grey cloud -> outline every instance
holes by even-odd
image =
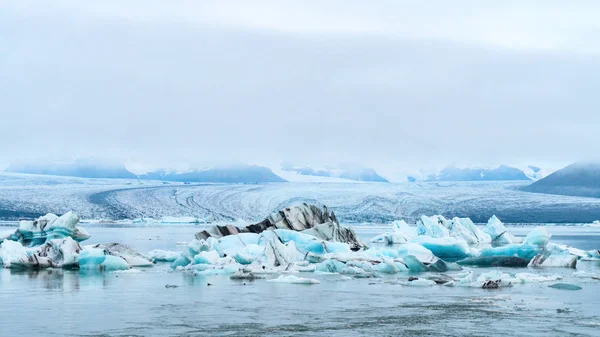
[[[227,161],[274,164],[284,161],[321,164],[357,162],[389,171],[455,162],[479,164],[539,164],[560,165],[588,156],[598,148],[599,104],[595,92],[600,84],[600,63],[594,55],[571,50],[518,49],[484,45],[431,35],[419,39],[403,36],[325,33],[299,34],[291,31],[256,29],[239,25],[191,23],[86,14],[62,10],[50,11],[30,17],[10,10],[0,14],[0,32],[8,32],[0,48],[0,105],[2,113],[0,163],[24,157],[100,157],[115,158],[153,168],[185,163],[194,165]]]

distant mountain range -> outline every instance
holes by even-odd
[[[526,181],[539,179],[544,173],[540,168],[534,166],[530,166],[525,169],[521,169],[505,165],[501,165],[496,168],[461,168],[454,166],[447,167],[438,172],[425,173],[421,171],[419,175],[412,175],[407,177],[408,182],[423,181],[509,181]]]
[[[166,170],[159,170],[147,173],[139,176],[140,179],[160,180],[164,181],[183,182],[191,183],[196,182],[234,183],[255,183],[278,182],[283,182],[287,181],[273,173],[271,169],[259,166],[243,165],[234,165],[236,166],[217,167],[200,170],[192,170],[184,172],[170,172]]]
[[[227,183],[252,183],[285,182],[286,180],[276,175],[268,168],[259,166],[243,165],[237,165],[191,170],[183,172],[179,172],[164,170],[159,170],[146,173],[139,176],[129,171],[123,164],[115,163],[109,163],[93,160],[80,159],[70,162],[49,162],[12,164],[4,171],[15,173],[79,177],[83,178],[130,179],[157,180],[190,183],[204,182]]]
[[[341,165],[334,167],[315,168],[307,166],[296,166],[289,164],[283,164],[280,169],[274,171],[267,167],[241,164],[183,171],[177,171],[162,169],[149,172],[139,175],[132,173],[122,163],[110,163],[87,159],[79,159],[71,162],[50,162],[12,164],[4,171],[18,173],[80,177],[85,178],[109,178],[156,180],[173,182],[194,183],[208,182],[221,183],[264,183],[289,181],[294,182],[390,182],[387,178],[379,174],[375,169],[356,165]],[[461,168],[454,166],[447,167],[437,172],[428,172],[420,171],[417,175],[399,176],[392,181],[401,181],[406,178],[409,182],[462,181],[520,181],[537,180],[547,175],[548,170],[543,170],[534,166],[529,166],[521,169],[505,165],[494,168]]]
[[[33,174],[46,175],[67,176],[87,178],[137,179],[136,175],[128,170],[123,164],[117,163],[110,163],[89,159],[78,159],[71,162],[47,162],[43,161],[36,163],[14,163],[9,165],[5,170],[7,172]]]
[[[534,183],[523,188],[524,191],[549,194],[553,194],[574,196],[595,197],[600,197],[600,161],[582,161],[577,162],[557,171]]]
[[[316,169],[306,166],[295,166],[287,163],[282,165],[281,169],[285,172],[293,173],[298,175],[318,177],[336,178],[354,181],[377,182],[388,182],[388,180],[380,175],[373,169],[355,165],[341,165],[338,167],[327,167],[320,169]]]

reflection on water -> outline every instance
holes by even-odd
[[[233,281],[224,276],[194,277],[178,272],[171,272],[165,264],[136,273],[96,273],[62,270],[20,271],[0,270],[0,336],[183,336],[315,336],[427,335],[480,336],[510,335],[531,336],[559,336],[566,335],[597,336],[600,326],[600,281],[573,277],[573,270],[563,268],[538,270],[502,268],[505,273],[525,272],[562,275],[563,281],[580,285],[583,289],[579,291],[555,290],[542,283],[522,284],[513,287],[493,290],[438,286],[421,288],[403,286],[398,283],[408,277],[404,273],[381,278],[344,280],[338,275],[309,275],[322,281],[317,285],[300,285],[269,283],[263,281]],[[119,228],[87,227],[95,242],[117,241],[131,244],[143,252],[156,248],[175,249],[177,241],[189,241],[198,227],[182,226],[167,228]],[[559,229],[554,238],[583,248],[599,245],[600,234]],[[580,262],[579,270],[600,272],[600,262]],[[370,237],[383,231],[358,227],[360,236]],[[476,274],[486,269],[472,268]],[[178,287],[166,288],[167,283]]]

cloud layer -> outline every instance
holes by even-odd
[[[143,167],[198,165],[205,163],[241,161],[271,165],[284,161],[313,164],[356,162],[387,170],[453,163],[494,164],[538,163],[559,166],[591,155],[600,146],[597,89],[600,85],[599,41],[600,25],[593,15],[594,2],[475,2],[391,2],[256,2],[136,1],[106,1],[93,3],[76,1],[8,1],[0,5],[0,31],[4,37],[0,49],[0,106],[3,118],[0,124],[1,164],[25,157],[113,157]]]

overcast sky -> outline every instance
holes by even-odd
[[[314,165],[355,162],[387,172],[454,163],[465,165],[530,164],[553,167],[595,155],[600,147],[600,4],[596,1],[180,1],[149,0],[59,1],[4,0],[0,2],[0,166],[19,159],[92,157],[118,159],[137,169],[231,162],[277,165],[283,161]]]

